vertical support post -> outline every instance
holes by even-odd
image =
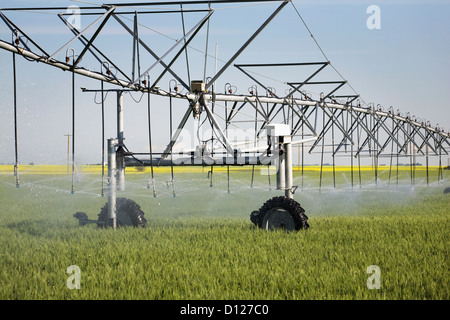
[[[123,153],[124,142],[123,115],[123,91],[118,91],[117,94],[117,140],[118,148],[116,157],[117,169],[117,182],[118,190],[123,191],[125,190],[125,167]]]
[[[351,187],[353,190],[354,184],[354,180],[353,163],[353,150],[354,142],[352,142],[350,145],[350,155],[351,173]],[[350,136],[352,140],[353,141],[353,134],[354,130],[351,130],[350,132]],[[351,114],[353,108],[352,105],[348,109]],[[354,123],[352,123],[351,126],[352,129],[354,124]],[[347,112],[347,120],[348,118],[349,112],[348,114]],[[348,128],[348,125],[347,126]]]
[[[325,132],[323,132],[323,134],[321,137],[322,141],[321,156],[320,168],[319,183],[319,192],[321,192],[322,185],[323,171],[323,160],[324,156],[325,136]],[[325,113],[323,110],[323,124],[325,124]]]
[[[284,152],[285,160],[285,196],[292,199],[293,197],[292,187],[293,183],[292,153],[292,149],[291,138],[289,135],[288,137],[284,137],[284,144],[285,154]]]
[[[271,145],[274,146],[274,156],[276,160],[277,170],[277,190],[285,190],[285,197],[292,198],[293,193],[292,190],[293,179],[292,164],[292,158],[291,129],[289,125],[285,124],[271,124],[267,126],[266,125],[267,133],[271,140]]]
[[[282,136],[279,136],[278,139],[276,153],[278,157],[277,184],[277,189],[280,190],[284,190],[285,188],[285,168],[284,145],[284,140]]]
[[[115,230],[116,227],[116,187],[117,189],[116,180],[116,156],[115,147],[118,142],[118,139],[108,139],[108,179],[109,183],[108,202],[108,220],[112,225]]]
[[[375,185],[378,185],[378,157],[379,153],[378,150],[378,146],[374,141],[374,157],[375,175]],[[375,118],[373,119],[374,127],[376,130],[376,136],[378,142],[379,140],[379,128],[377,124],[374,123],[377,121]],[[375,136],[375,132],[373,135]],[[372,117],[374,117],[373,114]]]
[[[104,122],[105,116],[105,104],[104,87],[104,83],[105,82],[101,81],[101,90],[102,100],[101,104],[102,108],[102,116],[101,114],[102,122],[102,187],[101,196],[104,197],[104,171],[105,161],[104,157],[105,149],[105,120]],[[103,72],[103,63],[102,65],[102,74]]]
[[[67,144],[67,175],[69,175],[70,171],[70,140],[71,134],[67,134],[63,136],[67,136],[68,139]]]
[[[426,145],[426,172],[427,186],[429,186],[429,157],[428,159],[429,155],[429,152],[428,145]]]
[[[72,185],[71,192],[73,195],[75,191],[74,188],[74,182],[75,162],[75,72],[72,72]]]
[[[230,193],[230,178],[229,165],[227,165],[227,181],[228,193]]]
[[[13,53],[13,78],[14,84],[13,82],[14,90],[13,94],[14,96],[14,128],[15,150],[15,158],[14,171],[14,175],[16,179],[16,188],[20,187],[19,179],[18,162],[19,164],[18,157],[18,141],[17,120],[17,85],[16,68],[16,64],[15,53]]]
[[[123,128],[123,91],[118,91],[117,94],[117,132],[118,146],[123,146],[124,135]]]
[[[171,180],[173,197],[177,197],[176,196],[174,185],[174,180],[173,161],[173,148],[174,142],[171,141],[170,147],[171,167]],[[174,136],[173,135],[173,112],[172,99],[172,95],[170,95],[169,100],[169,112],[170,120],[170,137]],[[169,87],[170,93],[172,92],[172,88],[169,82]]]
[[[153,191],[153,197],[156,198],[155,183],[154,176],[153,161],[152,140],[151,118],[151,104],[150,83],[150,77],[151,76],[147,75],[148,93],[148,111],[147,109],[148,115],[148,131],[149,145],[150,159],[151,175]],[[149,189],[149,183],[148,185],[147,189],[148,187]]]
[[[399,176],[399,145],[397,144],[396,161],[396,185],[398,188]],[[397,131],[397,141],[399,141],[399,131]]]
[[[189,58],[187,49],[187,45],[185,48],[185,55],[187,71],[188,83],[191,84],[190,75]],[[184,5],[180,4],[181,16],[183,31],[183,36],[186,37],[185,25],[184,18],[183,10],[183,6]],[[186,38],[184,41],[185,45],[186,43]]]
[[[389,175],[388,182],[388,186],[390,186],[391,179],[392,165],[393,159],[393,155],[394,141],[391,142],[391,146],[390,163]],[[392,132],[394,132],[394,122],[392,122]]]
[[[303,191],[304,183],[304,153],[305,155],[304,148],[304,144],[301,144],[301,187]],[[302,141],[304,138],[304,121],[302,121]]]
[[[210,26],[209,19],[208,18],[207,24],[205,49],[204,57],[204,61],[203,78],[203,82],[207,83],[206,82],[206,78],[207,60],[208,52],[209,34],[209,24]],[[211,5],[209,2],[209,9],[211,9]],[[183,20],[183,31],[184,29],[184,18]]]
[[[331,131],[332,129],[332,162],[333,180],[333,187],[336,188],[336,180],[335,163],[335,147],[334,130],[334,122],[332,125]]]
[[[443,173],[441,157],[442,155],[442,144],[440,144],[439,147],[439,161],[438,178],[438,183],[442,183],[441,182],[443,179]],[[440,143],[442,143],[442,138],[439,140],[441,140]]]

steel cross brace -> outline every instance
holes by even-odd
[[[176,79],[185,89],[190,90],[190,87],[173,71],[164,63],[161,59],[143,40],[138,37],[138,41],[146,51],[152,55],[156,60],[160,61],[160,63],[170,74],[176,78]],[[133,31],[115,14],[113,16],[116,21],[131,35],[133,35]]]
[[[375,134],[378,134],[378,130],[381,126],[381,122],[377,121],[375,122],[374,120],[375,125],[371,128],[370,133],[371,131],[371,136],[375,137]],[[363,150],[365,146],[369,143],[369,150],[371,150],[370,143],[371,137],[367,136],[363,143],[361,144],[359,149],[356,154],[358,154]],[[378,154],[379,154],[384,150],[384,146],[382,146],[378,143],[377,143],[380,147],[381,148]],[[373,112],[369,114],[372,118],[372,119],[376,118],[373,116],[375,115]],[[376,142],[379,140],[377,139],[373,141]]]
[[[119,72],[130,82],[132,82],[125,72],[124,72],[113,62],[95,46],[95,45],[91,43],[91,45],[88,49],[95,58],[103,65],[106,61],[102,61],[92,49],[96,50],[105,60]],[[59,18],[67,25],[74,35],[78,35],[80,33],[77,29],[69,27],[69,22],[64,18],[62,14],[58,14]],[[79,39],[82,44],[86,46],[88,41],[88,40],[83,34]],[[110,75],[117,80],[119,79],[113,74]]]
[[[17,31],[28,39],[35,47],[41,51],[44,55],[49,56],[49,54],[45,51],[31,38],[25,33],[16,25],[1,12],[0,13],[0,17],[5,23],[12,32],[13,32]],[[26,42],[24,42],[19,36],[19,40],[25,48],[29,51],[31,51]]]
[[[335,118],[334,112],[332,112],[331,117],[333,118],[333,124],[335,124],[344,135],[351,143],[352,144],[354,144],[353,141],[346,131],[340,123],[336,116]],[[329,116],[330,116],[325,110],[325,108],[329,110],[327,103],[323,103],[323,106],[321,106],[326,114]],[[343,113],[344,109],[342,109],[340,115]],[[319,105],[320,107],[320,104]]]
[[[207,21],[208,21],[210,16],[212,15],[213,11],[211,11],[198,23],[194,28],[195,30],[190,38],[186,41],[184,41],[184,44],[172,60],[164,70],[153,84],[152,83],[151,89],[155,88],[156,85],[161,79],[172,65],[178,58],[188,45],[195,37],[196,35]],[[184,38],[183,36],[183,40],[184,39],[191,33],[189,31]]]
[[[328,121],[323,128],[322,131],[318,136],[319,138],[318,138],[309,151],[310,154],[316,146],[317,146],[320,141],[320,138],[323,139],[325,135],[332,126],[335,125],[351,143],[351,144],[355,144],[354,143],[352,139],[348,134],[347,129],[346,131],[340,123],[338,117],[343,113],[344,109],[339,109],[332,110],[334,111],[329,110],[327,103],[318,103],[316,107],[316,108],[321,107],[325,115],[327,115],[329,119]],[[337,111],[341,112],[336,116],[335,115]],[[328,113],[326,109],[327,109],[332,112],[330,113],[332,114]]]
[[[317,136],[316,127],[317,129],[317,113],[318,109],[314,106],[313,105],[312,108],[309,114],[307,116],[306,113],[311,106],[307,105],[306,105],[302,108],[300,108],[300,104],[299,106],[296,101],[294,99],[294,103],[298,105],[299,107],[299,111],[301,111],[301,109],[305,109],[305,112],[301,112],[301,114],[305,115],[303,117],[304,121],[308,121],[309,117],[316,111],[315,117],[315,121],[314,128],[311,123],[310,125],[312,129],[311,131],[313,132],[314,136]],[[300,119],[299,119],[294,127],[293,135],[296,135],[298,131],[300,128],[300,126],[302,118]]]
[[[419,146],[412,137],[405,129],[403,126],[404,124],[408,124],[410,127],[411,125],[412,124],[405,119],[403,122],[403,120],[399,120],[401,124],[399,127],[401,129],[405,136],[405,141],[400,151],[405,149],[406,147],[405,154],[407,154],[407,146],[409,142],[412,142],[417,148],[421,148]],[[423,155],[423,152],[422,153]]]
[[[437,153],[435,149],[429,144],[427,140],[422,134],[420,131],[420,127],[418,127],[414,125],[411,126],[413,131],[411,134],[418,134],[422,139],[432,150],[437,156]],[[421,152],[423,154],[425,153],[421,150],[422,148],[423,147],[418,147],[418,152]]]
[[[95,38],[101,30],[106,22],[108,20],[112,13],[115,9],[115,7],[110,7],[109,10],[100,17],[97,19],[77,35],[70,40],[59,49],[53,54],[49,57],[48,56],[47,60],[51,60],[55,55],[65,48],[74,41],[80,37],[86,32],[92,28],[97,23],[104,18],[104,20],[93,36],[93,40],[92,38],[90,42],[91,44]],[[77,64],[74,64],[73,68],[75,68]],[[86,47],[84,51],[83,55],[87,49]],[[81,60],[79,59],[78,58],[77,63]]]
[[[259,137],[261,133],[261,131],[262,133],[266,124],[271,122],[270,118],[267,123],[265,122],[262,124],[257,134],[257,137]],[[275,108],[277,104],[278,103],[274,103],[270,110],[270,111],[267,112],[267,118],[269,118],[274,110],[275,110]]]
[[[356,122],[354,121],[353,120],[349,128],[348,123],[347,125],[347,131],[350,136],[352,136],[354,131],[357,129]],[[345,146],[347,140],[345,136],[344,137],[341,141],[338,146],[334,151],[333,156],[337,155],[336,154],[344,144]],[[348,114],[352,112],[353,112],[353,108],[351,106],[347,106],[346,110],[347,112],[347,123],[348,121]],[[352,145],[354,145],[353,143]]]
[[[404,131],[402,126],[403,122],[401,120],[395,119],[393,116],[392,119],[395,124],[395,128],[392,130],[392,134],[395,135],[396,133],[398,137],[398,132],[399,132],[401,128],[403,132],[406,136],[407,133]],[[403,152],[403,149],[404,151],[406,145],[401,145],[399,140],[397,138],[397,140],[399,144],[400,148],[398,152],[399,153]],[[405,150],[405,153],[407,153],[407,150]]]
[[[402,147],[401,146],[400,142],[396,139],[395,135],[396,133],[399,129],[397,128],[393,130],[392,131],[388,129],[385,123],[384,122],[389,118],[379,119],[382,117],[377,115],[378,117],[378,122],[380,122],[383,127],[384,130],[388,133],[389,137],[388,137],[383,145],[382,150],[384,150],[387,146],[391,140],[396,143],[398,147]],[[378,156],[380,155],[382,151],[381,150],[378,154]]]
[[[400,144],[391,131],[387,127],[385,123],[385,121],[389,118],[385,117],[383,118],[385,119],[381,119],[382,117],[375,112],[374,111],[373,116],[376,117],[377,122],[375,123],[379,124],[379,127],[382,127],[384,130],[389,136],[389,137],[385,143],[378,154],[379,156],[381,153],[385,148],[390,139],[395,142],[399,147],[400,145]]]
[[[284,0],[278,8],[272,13],[270,17],[263,22],[263,23],[253,34],[244,44],[225,64],[215,75],[205,86],[205,90],[207,90],[210,86],[216,82],[216,81],[234,61],[247,47],[258,35],[273,19],[290,1],[288,0]]]
[[[444,136],[438,132],[434,134],[436,134],[440,138],[438,143],[437,139],[436,142],[437,146],[439,149],[439,156],[443,150],[448,156],[448,153],[445,148],[444,149],[442,145],[445,140],[450,146],[448,139],[447,141]]]
[[[318,134],[318,138],[317,139],[312,146],[308,152],[308,153],[312,154],[311,153],[317,146],[322,139],[324,139],[325,135],[332,126],[333,126],[334,122],[332,118],[329,114],[325,112],[325,110],[323,106],[320,106],[322,109],[324,114],[328,116],[328,120],[327,122],[322,129],[322,131]],[[342,114],[343,110],[336,109],[332,111],[333,116],[339,110],[340,114],[341,112]],[[319,105],[317,102],[316,107],[318,110],[319,106]],[[340,115],[339,113],[338,117]]]
[[[200,103],[205,110],[209,119],[211,120],[213,125],[219,133],[223,140],[228,153],[233,155],[235,151],[234,147],[231,144],[212,113],[202,95],[199,95],[196,100],[191,102],[188,109],[182,119],[175,133],[173,134],[169,143],[164,151],[161,156],[160,161],[169,155],[170,149],[171,151],[183,129],[192,111],[192,105],[196,103]]]
[[[269,88],[264,85],[256,79],[243,69],[241,65],[235,65],[237,64],[233,65],[237,68],[251,79],[257,83],[259,85],[267,91],[265,92],[270,92]],[[274,93],[272,93],[274,96],[278,98],[278,96]]]
[[[194,27],[179,40],[162,56],[151,66],[142,74],[141,78],[147,74],[158,64],[171,52],[179,45],[184,42],[184,44],[182,47],[160,75],[155,81],[151,87],[151,89],[154,88],[159,81],[177,59],[179,56],[181,54],[203,26],[209,19],[211,15],[215,12],[212,10],[207,13],[205,17],[200,20]],[[189,36],[191,37],[186,41],[186,38]]]
[[[428,138],[430,135],[433,139],[435,143],[436,149],[439,148],[441,152],[443,150],[448,156],[448,153],[444,147],[441,145],[443,144],[442,142],[445,142],[450,145],[450,142],[446,139],[447,138],[439,133],[431,131],[428,127],[423,126],[422,128],[424,128],[426,130],[427,134],[419,149],[422,149],[425,144],[429,144],[428,145],[435,153],[435,155],[439,155],[437,151],[428,143]],[[438,139],[433,135],[435,135],[437,134],[441,141],[441,142],[438,142]]]
[[[257,112],[264,118],[266,123],[268,122],[268,117],[264,110],[264,108],[260,108],[264,111],[260,111],[258,107],[258,105],[262,105],[261,104],[258,98],[256,98],[256,105],[251,101],[248,99],[246,99],[246,103],[247,101],[256,111]]]
[[[372,134],[365,124],[362,121],[359,117],[358,113],[357,115],[356,112],[362,113],[354,109],[355,112],[351,112],[350,115],[357,121],[359,126],[363,129],[372,140],[377,143],[381,150],[383,150],[382,146],[381,146],[376,138]],[[363,118],[364,120],[369,113],[365,112],[364,111],[364,116]],[[360,149],[356,155],[355,154],[355,158],[359,153]]]
[[[297,83],[298,86],[296,87],[295,88],[294,83],[288,83],[294,90],[285,97],[288,98],[292,96],[295,92],[297,92],[301,93],[299,90],[303,85],[307,83],[321,71],[328,65],[331,63],[329,62],[312,62],[310,63],[301,63],[301,65],[321,65],[319,64],[323,65],[318,69],[305,80],[305,81],[301,83]]]
[[[94,41],[109,19],[113,13],[115,9],[113,6],[106,14],[106,16],[103,20],[99,27],[97,29],[92,37],[85,46],[83,50],[76,60],[73,64],[73,68],[75,68],[81,60]],[[79,35],[75,36],[75,38],[77,38],[82,35],[82,31]]]
[[[294,104],[289,103],[288,99],[285,99],[287,105],[288,104],[292,110],[299,118],[299,119],[296,124],[292,129],[291,133],[292,137],[298,130],[297,125],[298,127],[302,120],[303,122],[309,128],[315,137],[317,134],[305,115],[302,111],[301,108],[296,101],[292,99],[293,103]],[[298,110],[295,110],[294,105],[297,106]]]

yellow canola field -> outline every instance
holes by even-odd
[[[19,165],[19,174],[71,174],[72,168],[65,165]],[[174,166],[174,173],[193,173],[208,172],[211,167],[195,166]],[[102,172],[102,168],[101,165],[81,165],[74,168],[76,172],[87,174],[98,174]],[[126,167],[126,173],[150,173],[152,168],[148,166],[146,167]],[[14,165],[0,165],[0,174],[14,174]],[[230,166],[229,170],[233,172],[242,171],[249,171],[253,168],[250,164],[249,166]],[[305,171],[313,172],[321,170],[321,166],[319,165],[305,165],[303,169]],[[153,169],[155,173],[168,173],[172,169],[169,167],[155,167]],[[351,166],[335,166],[334,171],[351,171]],[[213,170],[216,172],[227,172],[227,165],[223,166],[214,166]],[[334,167],[327,165],[322,168],[323,172],[332,172]],[[371,166],[361,166],[360,171],[371,171],[375,169]],[[407,171],[411,170],[410,166],[399,166],[398,170],[403,171]],[[378,171],[384,171],[389,170],[389,166],[378,166]],[[255,170],[266,170],[267,166],[255,166]],[[295,173],[301,171],[301,166],[294,166],[293,169]],[[426,170],[426,166],[416,166],[414,170]],[[270,170],[271,174],[276,172],[276,168],[271,165]],[[429,166],[429,170],[436,170],[440,168],[437,166]],[[358,166],[354,166],[353,169],[355,171],[359,170]],[[397,170],[397,166],[392,166],[392,170]],[[104,167],[105,173],[107,175],[107,166]]]

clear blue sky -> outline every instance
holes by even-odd
[[[450,98],[450,1],[439,0],[383,1],[319,1],[295,0],[294,3],[330,61],[365,101],[380,104],[386,109],[391,105],[403,113],[407,112],[450,130],[449,102]],[[67,154],[67,138],[63,136],[71,130],[71,75],[49,66],[26,61],[17,56],[19,125],[19,155],[21,163],[65,163]],[[290,3],[235,62],[238,63],[256,63],[324,61],[324,58],[310,36]],[[247,5],[228,4],[218,6],[211,19],[209,44],[208,75],[213,75],[216,42],[218,46],[219,68],[273,10],[279,4]],[[94,94],[81,93],[78,87],[99,88],[99,83],[77,76],[77,163],[95,163],[100,161],[100,107],[94,103]],[[14,159],[14,137],[12,111],[12,53],[0,50],[0,163],[12,163]],[[6,13],[11,19],[50,51],[56,51],[71,37],[66,28],[54,15],[31,13]],[[179,16],[162,15],[140,23],[164,34],[160,35],[149,29],[141,28],[142,38],[157,46],[160,55],[183,35]],[[127,108],[125,130],[128,145],[136,152],[147,150],[145,103],[135,104],[131,98],[140,99],[139,93],[125,98]],[[110,53],[127,71],[131,70],[131,40],[115,22],[111,22],[95,43]],[[203,78],[203,52],[205,48],[205,29],[190,46],[191,78]],[[305,70],[272,70],[269,78],[260,78],[281,92],[286,89],[281,82],[304,80],[295,78]],[[89,5],[74,1],[16,1],[0,1],[0,7],[50,6]],[[216,82],[220,89],[229,81],[238,87],[238,93],[247,94],[248,80],[232,68]],[[381,30],[369,30],[365,24],[370,15],[366,12],[368,5],[378,5],[381,10]],[[115,98],[110,95],[107,99],[107,137],[115,136]],[[185,14],[187,29],[191,28],[205,13]],[[162,116],[161,123],[155,125],[156,134],[169,133],[167,117]],[[11,33],[0,20],[0,39],[10,41]],[[181,73],[185,73],[185,60],[181,58],[173,67]],[[98,69],[97,63],[87,57],[82,64],[88,68]],[[141,67],[145,71],[152,63],[143,52]],[[167,103],[155,99],[156,108],[167,109]],[[83,17],[82,29],[91,23],[93,18]],[[181,117],[186,107],[180,106],[175,117]],[[340,80],[336,73],[330,71],[327,76]],[[159,145],[163,147],[168,142],[162,138]],[[168,78],[160,86],[167,89]],[[65,50],[57,58],[64,60]],[[101,3],[96,0],[85,2]]]

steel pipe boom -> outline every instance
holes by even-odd
[[[447,139],[450,139],[450,134],[431,126],[425,126],[418,122],[402,116],[383,111],[375,110],[368,108],[350,106],[346,104],[320,102],[313,100],[304,100],[292,97],[286,98],[244,95],[223,94],[219,94],[207,92],[202,94],[205,101],[238,102],[268,103],[285,105],[287,103],[294,103],[300,106],[310,106],[314,107],[317,103],[321,107],[327,106],[329,108],[345,110],[349,110],[365,114],[375,114],[382,117],[389,117],[427,130],[440,136],[448,143]],[[100,73],[81,68],[74,68],[70,65],[54,59],[48,59],[47,57],[41,56],[30,51],[16,46],[4,41],[0,40],[0,48],[42,63],[56,67],[64,71],[69,71],[84,76],[116,85],[136,91],[149,92],[149,88],[123,80],[113,78]],[[189,100],[190,101],[198,100],[198,94],[194,93],[182,94],[175,92],[168,92],[158,88],[150,90],[151,94]]]
[[[109,77],[97,72],[90,71],[86,69],[82,68],[74,68],[70,65],[53,59],[47,59],[47,57],[40,56],[32,52],[16,46],[10,44],[4,41],[0,40],[0,48],[23,56],[33,60],[53,66],[63,70],[73,72],[87,77],[117,85],[135,90],[137,90],[137,86],[125,81],[116,79]]]

